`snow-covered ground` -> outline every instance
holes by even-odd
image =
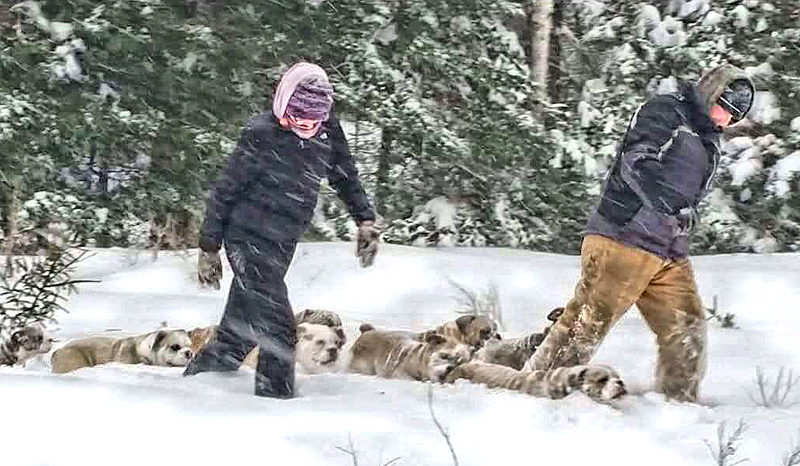
[[[234,374],[205,374],[183,379],[179,368],[109,365],[60,376],[50,375],[42,361],[33,361],[27,368],[0,368],[0,465],[51,465],[232,464],[351,465],[352,459],[336,447],[348,448],[350,438],[361,465],[381,465],[399,457],[394,465],[451,465],[450,451],[429,415],[426,384],[343,374],[298,376],[298,397],[286,402],[252,397],[253,373],[245,368]],[[748,426],[736,457],[755,465],[777,465],[800,433],[800,407],[777,409],[758,408],[750,398],[757,365],[773,376],[779,367],[800,368],[800,258],[798,254],[699,257],[693,260],[702,296],[708,305],[716,294],[721,311],[735,313],[739,330],[710,325],[710,365],[699,404],[671,403],[649,390],[656,350],[652,336],[634,308],[611,333],[593,362],[614,365],[626,380],[632,395],[612,406],[596,404],[578,393],[558,402],[464,383],[433,387],[434,410],[449,434],[461,465],[518,464],[612,464],[616,466],[713,465],[705,440],[715,443],[717,424],[744,419]],[[374,268],[359,269],[350,243],[307,243],[300,246],[287,279],[294,308],[323,308],[337,311],[345,321],[349,339],[356,338],[358,324],[367,320],[380,327],[424,329],[455,317],[456,293],[448,278],[479,291],[496,281],[505,313],[506,337],[541,329],[548,311],[566,302],[578,277],[578,258],[504,249],[422,249],[384,245]],[[123,250],[99,250],[79,267],[79,277],[101,279],[102,283],[86,285],[67,303],[72,312],[61,316],[57,337],[63,340],[90,334],[153,331],[165,320],[169,326],[190,328],[216,323],[222,311],[231,274],[226,267],[226,283],[220,291],[199,290],[194,282],[195,256],[162,254],[158,261]]]

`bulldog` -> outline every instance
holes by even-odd
[[[577,391],[585,394],[594,400],[604,402],[616,399],[627,393],[624,383],[614,369],[599,365],[586,365],[556,368],[549,371],[520,371],[504,366],[477,361],[473,361],[457,367],[447,375],[446,382],[453,382],[461,378],[493,388],[502,388],[517,391],[535,396],[556,399],[564,398],[571,393]]]
[[[471,347],[455,339],[444,336],[432,330],[420,335],[404,331],[379,331],[369,324],[363,324],[360,329],[362,333],[350,348],[350,359],[348,368],[350,372],[368,375],[376,375],[387,378],[404,378],[422,381],[443,382],[449,373],[461,364],[470,360],[472,352]]]
[[[61,374],[73,371],[85,367],[89,367],[114,362],[126,364],[140,364],[181,367],[186,365],[193,356],[189,334],[184,330],[161,330],[146,334],[124,338],[102,337],[92,337],[73,341],[55,351],[52,357],[52,373]]]
[[[17,364],[24,365],[27,360],[39,354],[44,354],[49,352],[52,347],[53,340],[41,326],[37,325],[29,325],[13,332],[9,338],[0,342],[0,365],[7,365],[12,366]]]

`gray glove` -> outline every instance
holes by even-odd
[[[220,257],[218,252],[207,252],[200,249],[198,256],[198,280],[202,287],[213,287],[218,290],[220,289],[220,280],[222,277],[222,267]]]
[[[374,221],[364,221],[359,225],[357,235],[357,248],[356,253],[361,267],[368,267],[372,265],[378,250],[378,245],[380,233],[379,231],[374,225]]]
[[[678,226],[679,234],[684,235],[690,234],[695,228],[699,222],[699,216],[696,210],[691,207],[687,207],[680,210],[676,216],[678,221]]]

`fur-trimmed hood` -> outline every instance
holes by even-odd
[[[715,104],[724,91],[725,87],[734,81],[739,80],[747,82],[751,89],[753,97],[755,94],[755,86],[751,78],[741,69],[731,65],[721,65],[709,71],[698,81],[697,88],[701,101],[705,106],[706,112],[710,112],[710,108]],[[744,120],[744,116],[741,120],[728,126],[732,127]],[[748,107],[748,113],[752,108],[752,101],[749,109]]]

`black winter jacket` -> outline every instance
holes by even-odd
[[[694,86],[682,82],[680,92],[653,98],[640,108],[632,118],[618,156],[608,176],[598,209],[588,222],[587,233],[607,236],[629,245],[641,248],[668,259],[681,259],[688,255],[688,238],[697,205],[708,191],[719,161],[719,132],[715,127]]]
[[[204,251],[218,251],[223,241],[244,241],[254,237],[278,243],[297,241],[309,226],[318,197],[320,183],[325,177],[345,202],[356,222],[375,219],[373,209],[361,184],[341,126],[332,115],[316,136],[305,140],[281,126],[271,113],[263,113],[248,122],[232,155],[218,180],[211,188],[199,245]]]

